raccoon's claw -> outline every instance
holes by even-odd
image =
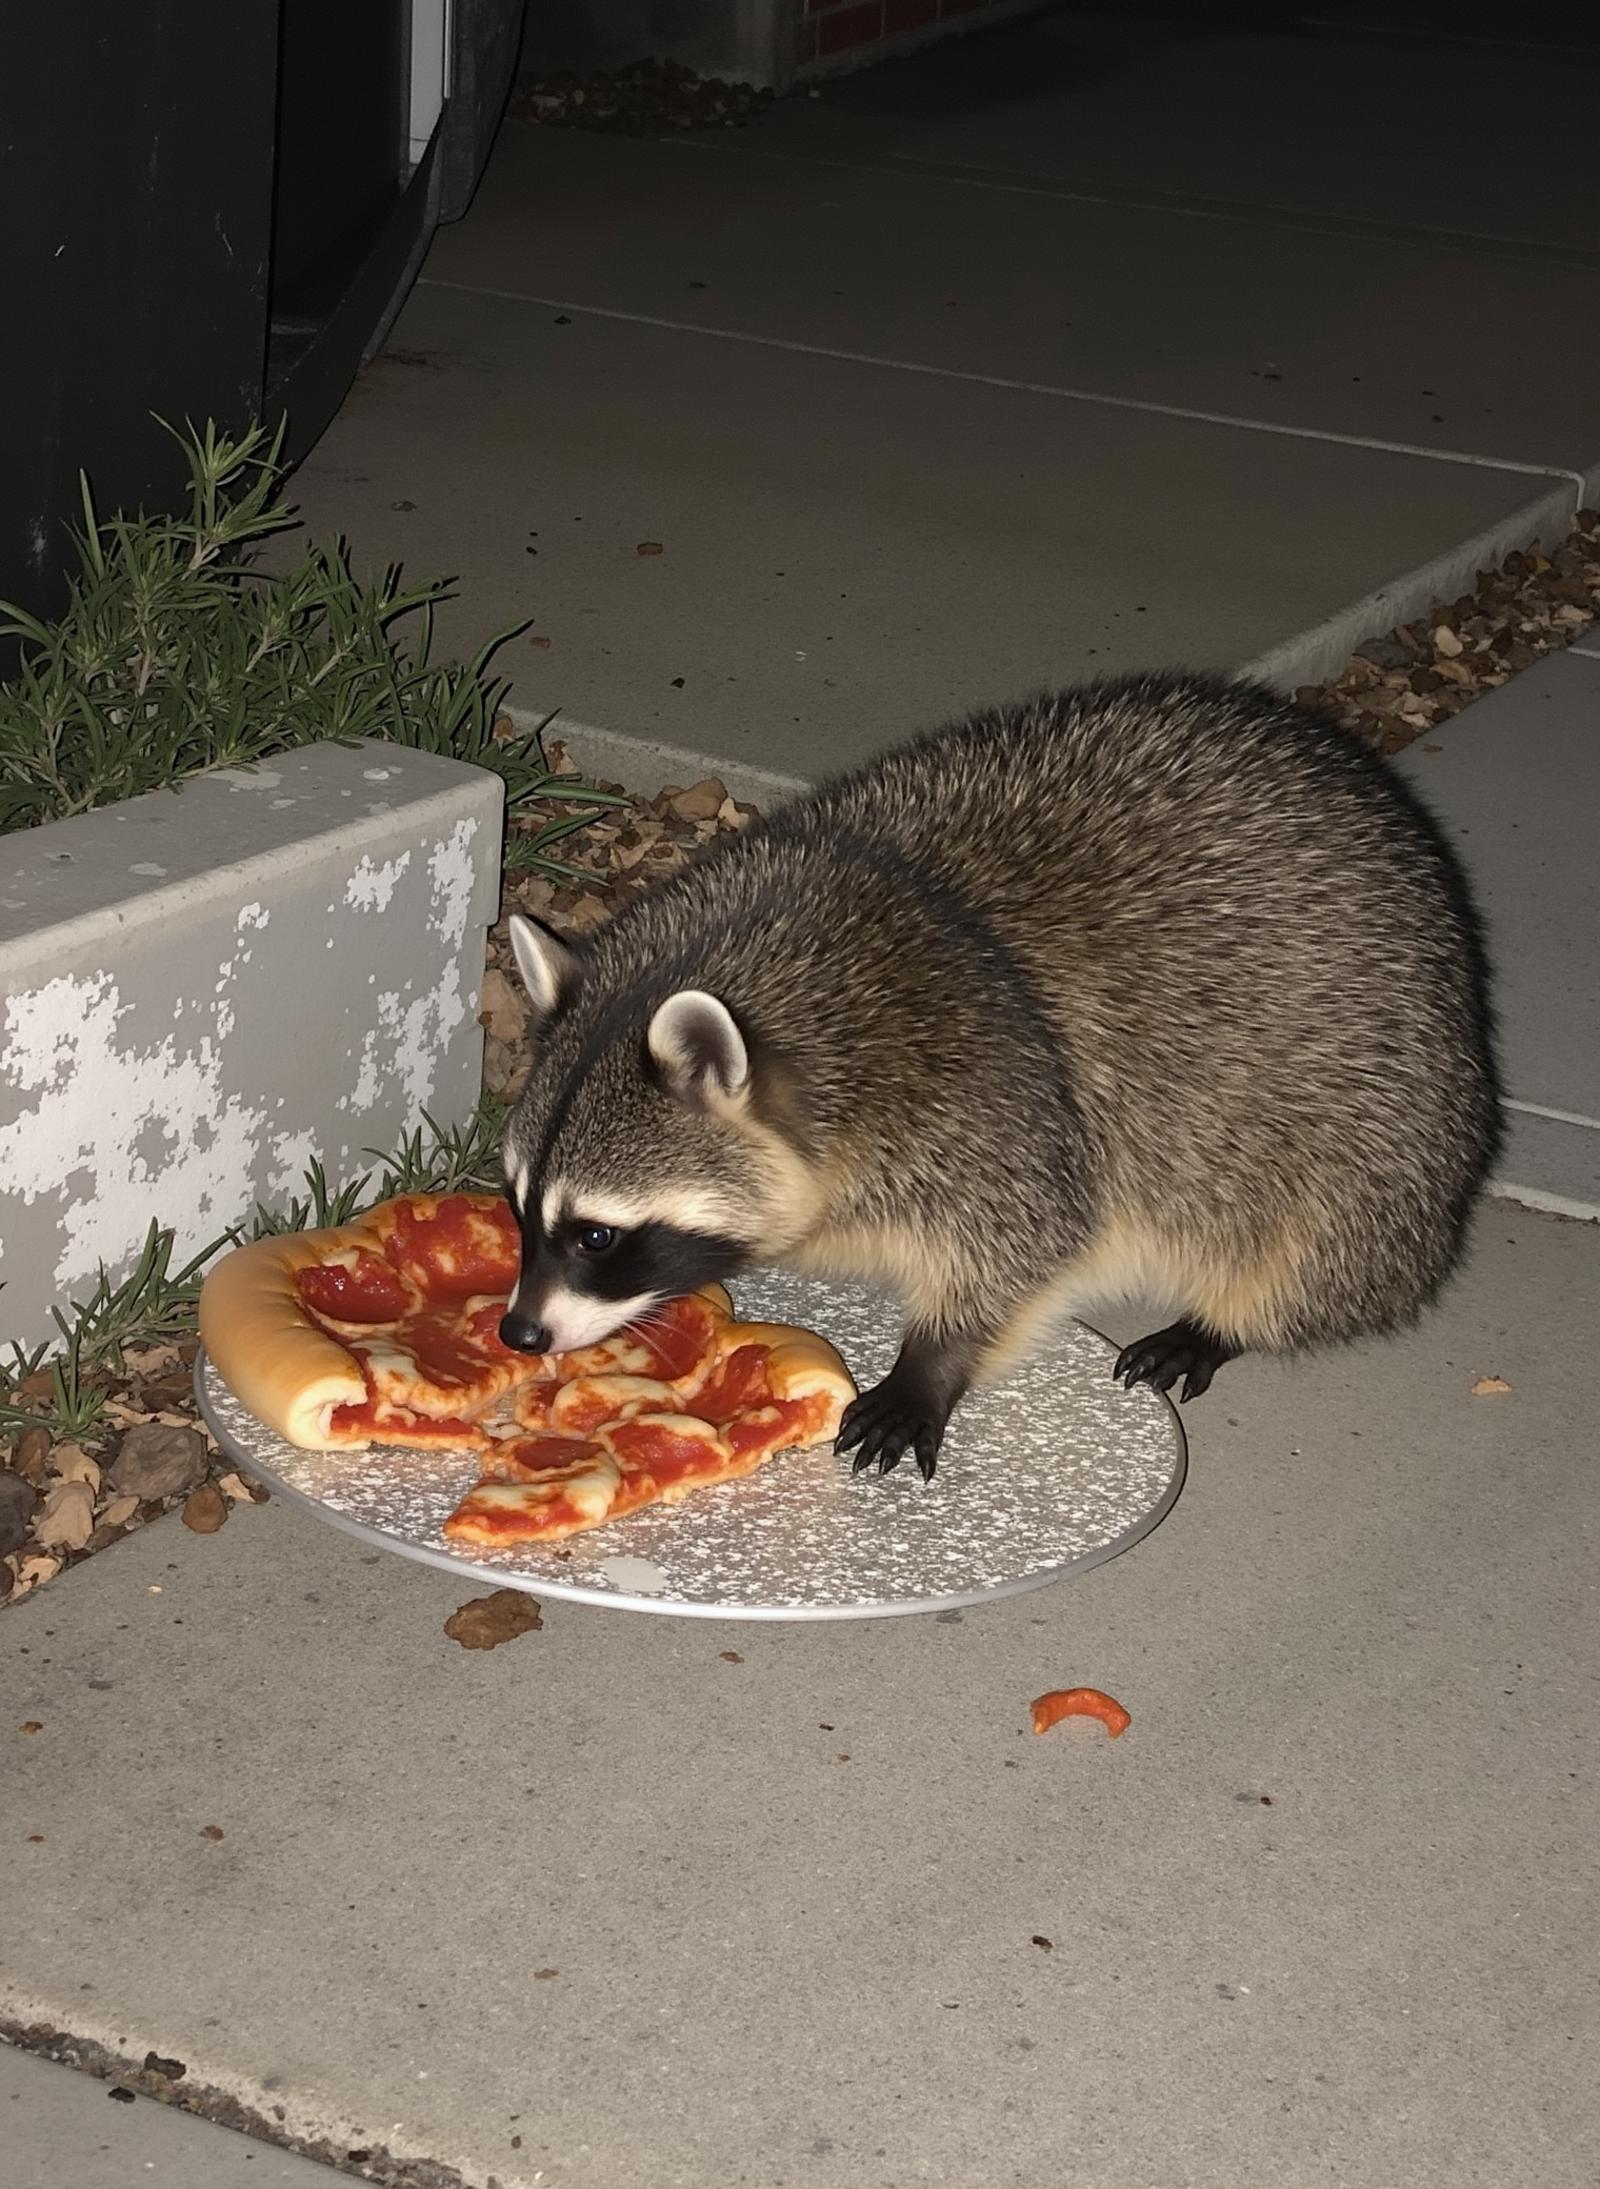
[[[1237,1355],[1237,1349],[1190,1322],[1182,1320],[1129,1345],[1117,1356],[1112,1375],[1128,1389],[1141,1382],[1160,1392],[1169,1392],[1180,1376],[1184,1379],[1180,1399],[1185,1403],[1204,1394],[1218,1368]]]
[[[860,1474],[876,1463],[880,1476],[891,1472],[910,1451],[925,1483],[933,1478],[944,1425],[928,1420],[926,1410],[890,1378],[856,1399],[843,1415],[834,1449],[840,1456],[857,1446],[851,1472]]]

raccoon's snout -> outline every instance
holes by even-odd
[[[513,1350],[534,1355],[543,1354],[551,1350],[551,1334],[546,1326],[513,1307],[503,1318],[499,1326],[499,1336],[502,1343]]]

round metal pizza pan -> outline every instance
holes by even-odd
[[[356,1452],[310,1453],[289,1444],[247,1413],[202,1353],[195,1376],[200,1411],[234,1463],[366,1542],[488,1584],[632,1611],[727,1619],[804,1620],[892,1616],[961,1608],[1033,1588],[1106,1562],[1146,1536],[1175,1504],[1184,1480],[1187,1444],[1174,1407],[1145,1386],[1127,1392],[1112,1380],[1110,1342],[1081,1324],[1066,1324],[1042,1352],[999,1384],[970,1394],[950,1424],[934,1480],[926,1486],[908,1461],[888,1476],[857,1475],[827,1447],[776,1456],[755,1474],[554,1544],[490,1550],[447,1543],[441,1524],[477,1477],[472,1456],[375,1446]],[[898,1346],[899,1312],[888,1296],[865,1286],[766,1271],[735,1287],[740,1316],[800,1324],[828,1335],[864,1388],[888,1370]]]

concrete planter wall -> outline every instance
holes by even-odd
[[[351,748],[314,746],[253,771],[229,770],[0,843],[0,1341],[30,1344],[57,1336],[49,1310],[91,1290],[100,1266],[125,1271],[154,1220],[176,1227],[178,1256],[192,1254],[262,1201],[282,1201],[303,1190],[302,1173],[318,1157],[335,1183],[371,1165],[364,1148],[389,1149],[425,1108],[443,1124],[463,1120],[479,1098],[483,1033],[476,1019],[487,928],[496,915],[503,793],[498,777],[444,758],[368,741]]]

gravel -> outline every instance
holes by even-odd
[[[32,1484],[10,1468],[0,1470],[0,1556],[19,1550],[28,1541],[35,1512],[40,1502],[38,1491]]]
[[[664,131],[738,127],[759,119],[773,102],[773,91],[715,78],[704,78],[676,61],[647,59],[616,69],[577,74],[569,70],[520,80],[507,107],[510,116],[545,126],[644,136]]]
[[[106,1401],[100,1419],[75,1438],[32,1425],[13,1434],[0,1474],[0,1601],[19,1598],[167,1511],[182,1507],[191,1526],[209,1531],[221,1526],[236,1504],[266,1502],[268,1491],[227,1470],[205,1426],[196,1419],[189,1378],[198,1341],[126,1350],[122,1372],[106,1371],[95,1379]],[[29,1379],[15,1391],[23,1403],[40,1404],[49,1393]]]
[[[1449,720],[1467,704],[1545,655],[1570,645],[1600,620],[1600,509],[1578,514],[1564,541],[1548,555],[1537,550],[1515,551],[1496,570],[1481,572],[1472,591],[1450,601],[1438,601],[1414,620],[1363,644],[1339,677],[1322,686],[1302,686],[1295,697],[1328,712],[1383,753],[1393,753]]]
[[[163,1424],[153,1420],[127,1428],[108,1472],[114,1489],[141,1499],[162,1499],[192,1488],[206,1473],[206,1448],[202,1436],[193,1428]]]

